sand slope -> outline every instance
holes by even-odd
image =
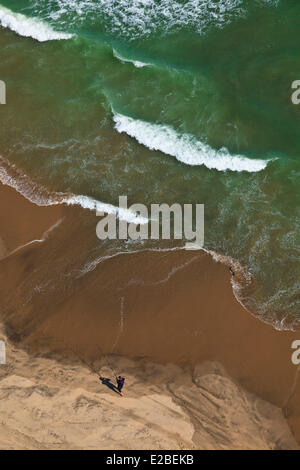
[[[0,367],[0,449],[219,449],[285,449],[298,448],[283,417],[281,410],[245,391],[230,379],[220,364],[209,362],[196,366],[193,371],[172,365],[159,365],[143,360],[134,361],[115,356],[110,358],[116,368],[123,371],[127,380],[123,398],[101,383],[96,375],[79,363],[60,364],[53,359],[30,357],[24,352],[8,345],[9,365]],[[103,360],[96,365],[104,376],[113,378],[112,372]]]

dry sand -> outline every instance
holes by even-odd
[[[11,448],[210,448],[296,448],[300,440],[299,383],[297,379],[297,369],[291,362],[291,342],[300,338],[300,332],[279,332],[250,315],[233,296],[228,269],[203,252],[170,251],[161,253],[144,252],[103,259],[86,269],[84,248],[93,247],[97,220],[92,213],[76,208],[57,207],[41,208],[33,205],[9,188],[2,187],[0,202],[1,233],[4,249],[0,266],[0,302],[4,336],[8,335],[8,366],[0,366],[0,407],[1,411],[0,448]],[[84,363],[105,376],[113,377],[102,354],[108,354],[114,370],[126,376],[126,396],[121,398],[100,382]],[[59,220],[61,225],[44,235]]]
[[[79,363],[67,363],[45,358],[32,358],[24,352],[8,345],[9,365],[0,367],[0,449],[295,449],[297,445],[283,417],[280,409],[245,391],[229,378],[221,365],[209,362],[196,366],[191,374],[190,368],[181,368],[175,365],[158,365],[142,359],[134,361],[116,356],[108,358],[118,370],[122,370],[127,379],[124,397],[120,396],[99,381],[97,376]],[[96,364],[103,376],[112,376],[111,371],[103,359]]]

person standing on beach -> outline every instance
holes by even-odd
[[[123,393],[121,392],[124,385],[125,379],[124,377],[118,376],[117,378],[116,376],[117,386],[118,390],[121,395]]]

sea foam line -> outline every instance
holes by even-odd
[[[114,113],[113,119],[115,123],[115,127],[118,132],[125,133],[134,138],[141,144],[147,147],[151,150],[157,150],[174,157],[181,162],[190,165],[204,165],[208,168],[223,171],[229,170],[239,172],[243,171],[252,172],[258,172],[266,168],[269,160],[252,159],[239,155],[231,155],[226,148],[215,150],[208,145],[198,140],[190,134],[178,134],[171,126],[162,124],[155,124],[126,116],[119,113]]]
[[[32,182],[32,180],[19,169],[4,158],[0,156],[0,182],[5,185],[12,187],[20,194],[28,200],[38,206],[50,206],[64,204],[70,206],[77,205],[92,211],[102,212],[106,214],[114,214],[119,219],[129,223],[142,224],[148,223],[148,219],[138,215],[129,209],[121,208],[115,206],[111,204],[102,202],[85,195],[76,195],[57,192],[58,193],[51,193],[45,188]]]
[[[102,212],[106,214],[113,214],[117,216],[121,220],[125,221],[129,223],[142,224],[148,223],[148,219],[141,216],[137,216],[134,212],[129,209],[120,208],[108,203],[104,203],[86,196],[82,195],[70,195],[65,197],[59,202],[68,205],[78,205],[85,209],[94,210],[98,212]]]
[[[161,284],[168,281],[170,277],[176,273],[179,270],[183,269],[201,257],[205,253],[211,257],[213,261],[234,269],[235,277],[231,276],[231,283],[233,295],[243,308],[250,314],[255,317],[258,317],[247,306],[242,294],[244,289],[248,286],[250,286],[254,279],[247,267],[240,264],[238,260],[233,259],[233,258],[203,247],[202,247],[197,250],[201,253],[200,256],[196,256],[179,266],[175,266],[167,276],[167,277],[157,282],[148,283],[130,282],[126,285],[128,286],[134,283],[138,285],[150,285]],[[100,256],[91,261],[86,262],[82,268],[77,273],[77,278],[80,278],[96,269],[98,265],[120,256],[129,256],[141,253],[141,251],[146,252],[153,252],[166,253],[186,250],[186,246],[182,246],[178,247],[158,248],[143,248],[143,250],[119,251],[108,255]],[[267,323],[269,322],[260,317],[263,322]]]
[[[25,37],[30,37],[41,42],[55,40],[69,39],[73,36],[72,34],[54,31],[51,27],[44,22],[33,18],[29,18],[24,15],[20,13],[16,13],[0,5],[0,24],[5,28],[7,28],[13,31],[19,35]]]
[[[45,231],[40,239],[34,239],[24,244],[19,246],[12,251],[8,253],[8,255],[1,259],[1,261],[8,258],[13,255],[17,253],[22,249],[28,246],[34,245],[35,244],[42,243],[46,241],[50,233],[54,231],[62,222],[64,219],[64,217],[62,217],[51,226]]]

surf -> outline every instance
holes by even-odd
[[[115,129],[120,133],[125,133],[131,137],[136,139],[139,143],[147,147],[151,150],[156,150],[168,155],[175,157],[180,162],[192,166],[198,166],[203,165],[210,169],[214,169],[219,171],[250,172],[258,172],[264,170],[270,160],[251,159],[241,155],[231,155],[226,148],[215,150],[207,144],[200,141],[190,134],[180,134],[174,130],[170,125],[151,123],[117,113],[112,117],[115,123]]]
[[[64,204],[68,206],[72,206],[76,205],[88,210],[97,212],[98,213],[113,214],[120,220],[129,223],[144,224],[148,222],[148,220],[129,209],[116,207],[112,204],[103,202],[85,195],[70,194],[61,192],[53,193],[49,192],[46,188],[36,184],[25,174],[18,168],[14,165],[10,164],[7,160],[0,156],[0,182],[14,189],[20,194],[32,203],[41,206],[50,206]]]
[[[25,37],[30,37],[40,42],[44,42],[52,40],[66,40],[72,38],[73,35],[68,33],[55,31],[47,24],[45,22],[38,20],[34,18],[29,18],[24,15],[20,13],[16,13],[0,5],[0,24],[5,28],[9,29],[19,35]]]

